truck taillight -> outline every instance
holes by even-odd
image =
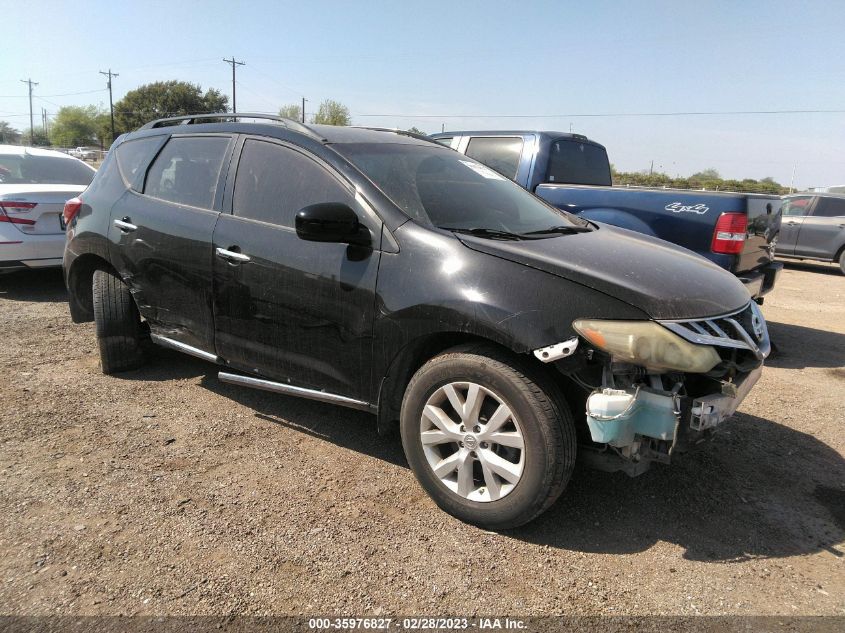
[[[73,219],[79,212],[83,203],[80,197],[76,197],[67,201],[64,206],[62,217],[64,226],[67,227]]]
[[[744,213],[722,213],[717,222],[714,231],[711,246],[712,252],[726,254],[737,254],[741,253],[745,242],[747,230],[747,215]]]
[[[16,201],[2,200],[0,203],[0,222],[5,222],[22,225],[34,225],[36,221],[17,215],[27,213],[37,205],[37,203]]]

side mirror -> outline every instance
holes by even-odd
[[[295,226],[297,234],[301,239],[310,241],[343,243],[365,245],[370,243],[369,230],[359,223],[357,215],[348,205],[341,203],[321,203],[307,206],[298,211],[295,218]]]

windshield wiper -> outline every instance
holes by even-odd
[[[470,228],[448,227],[439,227],[439,228],[457,233],[463,233],[492,239],[509,240],[519,240],[524,239],[523,235],[506,231],[486,228]]]
[[[590,226],[566,225],[558,225],[560,226],[555,226],[544,229],[527,232],[523,235],[530,235],[551,234],[555,233],[560,234],[569,234],[589,232],[593,230]]]

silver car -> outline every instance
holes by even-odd
[[[60,218],[66,201],[75,197],[87,188],[96,173],[92,167],[77,159],[57,151],[0,144],[0,273],[19,269],[61,266],[65,240],[64,230]]]
[[[777,256],[838,263],[843,274],[845,274],[845,194],[823,193],[825,194],[800,194],[785,196],[782,209],[783,219],[776,251]]]

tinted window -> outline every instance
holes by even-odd
[[[345,156],[408,215],[424,223],[444,228],[485,229],[522,233],[569,225],[585,226],[586,222],[550,206],[491,169],[456,152],[430,144],[420,145],[384,143],[366,144],[337,144],[334,148]]]
[[[453,137],[443,137],[434,139],[437,142],[448,147],[450,147],[453,139]]]
[[[499,173],[511,179],[516,177],[523,144],[522,139],[517,137],[491,137],[487,138],[471,138],[466,151],[466,155],[490,167]]]
[[[782,212],[784,216],[802,216],[806,215],[808,211],[813,198],[809,196],[804,197],[788,198],[783,201]]]
[[[552,183],[561,183],[611,186],[611,181],[609,163],[605,149],[598,146],[573,140],[556,140],[551,144],[546,182]]]
[[[22,156],[0,155],[0,183],[11,184],[9,183],[26,184],[30,183],[49,184],[89,185],[93,179],[95,171],[76,159],[59,157],[26,155]]]
[[[160,136],[152,137],[134,140],[123,143],[116,148],[115,153],[119,169],[126,183],[130,185],[138,183],[139,170],[147,165],[149,160],[162,141]]]
[[[244,145],[235,182],[233,205],[234,215],[289,227],[293,227],[295,214],[302,208],[312,204],[328,202],[341,202],[354,206],[351,192],[318,163],[299,152],[280,145],[248,139]]]
[[[204,208],[212,208],[221,165],[230,139],[226,137],[183,137],[171,139],[156,158],[148,173],[144,193],[151,196],[172,202]]]
[[[819,217],[836,217],[845,216],[845,199],[820,197],[816,205],[813,215]]]

